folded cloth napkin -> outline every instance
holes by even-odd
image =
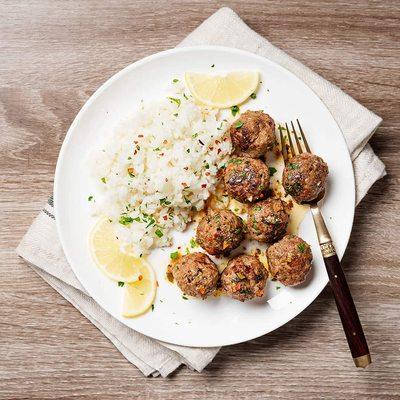
[[[127,327],[116,320],[105,311],[92,299],[79,282],[67,262],[58,238],[53,210],[53,201],[51,197],[49,201],[35,220],[17,248],[17,252],[37,273],[85,316],[112,342],[128,361],[135,365],[147,376],[166,376],[182,364],[200,372],[216,355],[220,348],[194,348],[172,345],[151,339]],[[344,134],[352,157],[356,181],[357,203],[361,200],[374,182],[385,175],[385,167],[367,142],[381,122],[381,119],[330,83],[299,62],[289,56],[252,30],[230,8],[222,8],[204,22],[182,42],[179,46],[216,45],[240,48],[263,56],[283,66],[295,74],[314,90],[329,109]]]

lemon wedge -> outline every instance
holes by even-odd
[[[194,98],[200,103],[217,108],[226,108],[243,103],[256,89],[259,83],[259,74],[255,71],[239,71],[235,72],[231,72],[223,76],[189,72],[185,74],[185,78],[187,86]]]
[[[106,219],[101,219],[94,227],[89,238],[89,244],[93,259],[98,267],[112,280],[126,282],[134,282],[138,280],[141,273],[142,259],[122,251],[121,243],[117,238],[114,232],[113,225]]]
[[[122,314],[125,317],[134,317],[142,314],[148,310],[153,303],[155,297],[157,284],[156,283],[155,275],[151,266],[143,261],[140,270],[140,274],[137,282],[125,284]]]

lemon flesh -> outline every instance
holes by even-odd
[[[124,284],[124,296],[122,310],[122,315],[125,317],[134,317],[142,314],[150,308],[154,300],[156,292],[156,281],[154,273],[151,267],[143,261],[140,270],[139,279],[133,283]]]
[[[189,72],[185,74],[185,78],[187,86],[195,100],[200,103],[216,108],[228,108],[232,106],[241,104],[249,98],[251,94],[255,92],[259,83],[259,74],[255,71],[238,71],[236,72],[231,72],[223,76]]]
[[[89,244],[92,256],[97,266],[112,280],[126,282],[134,282],[138,280],[141,270],[142,260],[139,258],[122,251],[121,243],[117,238],[114,232],[113,225],[107,220],[105,219],[98,222],[94,227],[90,235]]]

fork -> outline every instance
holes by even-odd
[[[371,363],[371,359],[367,343],[349,288],[332,240],[329,233],[318,205],[325,195],[324,191],[313,201],[307,203],[310,207],[318,237],[320,248],[328,275],[330,283],[346,337],[356,367],[364,368]],[[289,151],[292,156],[305,152],[312,153],[309,146],[302,128],[298,119],[296,119],[300,135],[298,134],[292,121],[290,121],[292,130],[290,131],[287,122],[284,128],[279,124],[280,139],[282,154],[286,166],[290,160]],[[287,136],[282,134],[282,130],[286,130]],[[297,153],[294,145],[294,141],[296,142]],[[292,138],[292,133],[295,139],[293,142]],[[303,148],[300,142],[303,142]]]

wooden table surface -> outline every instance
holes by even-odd
[[[399,30],[400,4],[398,0],[372,1],[305,1],[257,0],[216,2],[201,0],[81,1],[14,1],[0,0],[0,205],[1,219],[0,242],[0,399],[116,399],[263,399],[400,399],[399,303],[400,287],[399,249],[400,105],[400,39]],[[143,377],[137,369],[128,363],[103,335],[16,256],[14,249],[52,190],[54,168],[63,138],[73,118],[90,95],[106,79],[125,66],[142,57],[174,46],[207,17],[223,5],[231,5],[251,27],[340,87],[385,119],[370,143],[387,166],[388,176],[377,183],[357,208],[353,232],[343,263],[371,349],[373,364],[365,370],[356,369],[350,356],[330,289],[326,288],[316,301],[298,317],[277,331],[251,342],[224,348],[201,375],[182,368],[167,379]]]

